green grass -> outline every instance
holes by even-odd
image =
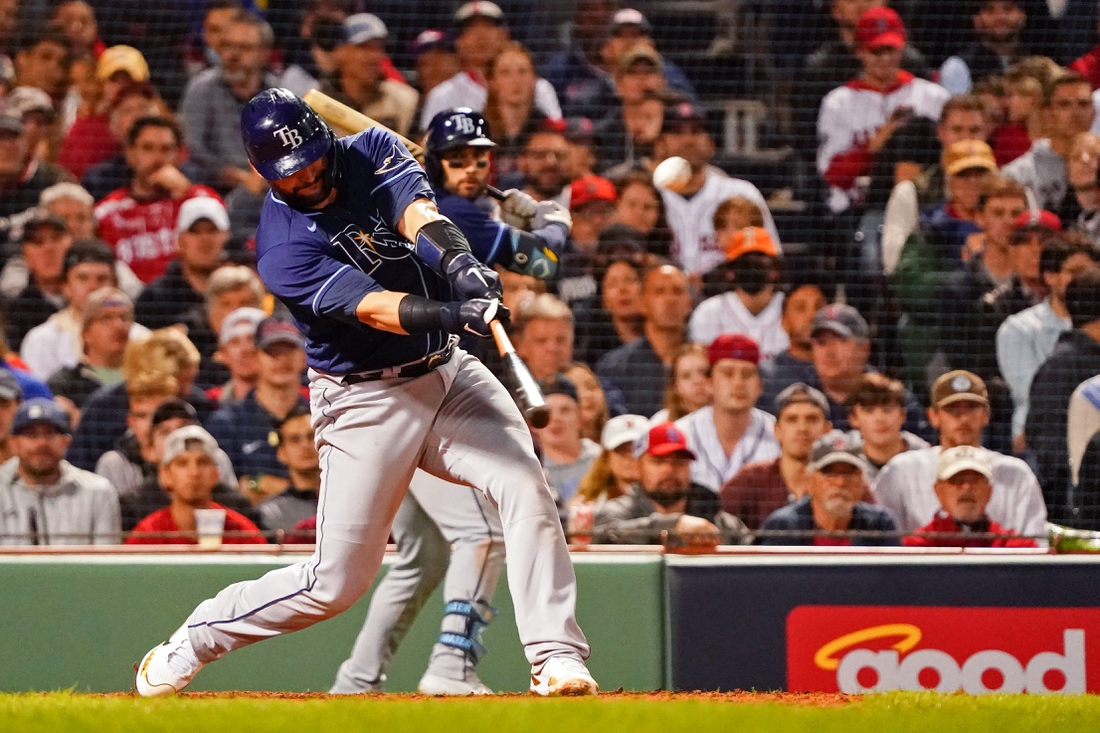
[[[143,733],[225,731],[236,733],[346,733],[363,730],[391,733],[492,733],[508,731],[632,733],[727,731],[802,733],[874,733],[947,731],[1003,733],[1010,731],[1100,731],[1100,696],[941,696],[930,693],[871,696],[861,701],[821,708],[808,705],[678,697],[669,701],[610,695],[595,699],[538,699],[516,696],[488,699],[438,700],[403,697],[318,699],[188,698],[144,700],[121,696],[111,697],[53,693],[0,695],[0,731],[24,733],[71,731],[139,731]]]

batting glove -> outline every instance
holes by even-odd
[[[460,296],[464,299],[498,299],[502,297],[502,287],[499,276],[493,269],[480,262],[470,252],[461,252],[448,259],[444,267],[444,274]]]
[[[567,233],[571,231],[572,221],[569,211],[554,201],[544,201],[539,203],[532,224],[532,231],[539,230],[551,224],[559,224],[565,227]]]
[[[481,338],[490,338],[492,334],[489,323],[494,320],[498,320],[506,326],[510,321],[510,311],[497,299],[474,299],[463,302],[455,302],[444,304],[441,310],[442,321],[444,329],[451,333],[461,334],[468,333]]]
[[[504,192],[505,197],[501,204],[501,220],[510,226],[526,231],[530,230],[531,223],[538,210],[538,203],[529,195],[517,189],[510,189]]]

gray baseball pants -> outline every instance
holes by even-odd
[[[338,377],[311,372],[311,410],[322,470],[315,553],[308,560],[271,571],[259,579],[234,584],[199,605],[187,620],[189,639],[200,662],[208,663],[253,642],[307,627],[345,611],[368,590],[380,566],[392,522],[417,466],[440,478],[480,489],[499,511],[509,560],[507,573],[520,639],[535,673],[553,655],[587,659],[590,648],[575,619],[576,580],[557,512],[534,451],[529,431],[508,392],[478,360],[459,349],[448,363],[420,378],[383,380],[347,385]]]

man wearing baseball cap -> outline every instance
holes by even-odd
[[[689,446],[685,435],[674,423],[655,424],[634,443],[634,453],[638,460],[639,480],[631,486],[627,494],[606,502],[596,513],[593,541],[597,543],[632,544],[662,544],[666,531],[672,539],[690,545],[703,546],[741,542],[745,532],[744,523],[722,511],[716,493],[691,481],[692,463],[698,458]]]
[[[255,337],[258,324],[266,318],[267,314],[262,309],[251,307],[243,307],[234,310],[223,320],[218,338],[218,349],[214,355],[214,360],[225,366],[230,372],[229,380],[222,384],[206,390],[206,396],[222,405],[244,399],[256,385],[259,369]]]
[[[214,412],[207,421],[207,428],[230,458],[243,490],[256,500],[280,493],[288,487],[288,476],[285,465],[277,459],[278,427],[295,405],[309,405],[301,381],[306,362],[305,339],[293,322],[277,317],[268,317],[257,324],[254,337],[258,364],[258,374],[255,387],[241,400],[224,405]]]
[[[754,406],[762,390],[758,369],[760,353],[756,342],[742,334],[729,333],[719,336],[708,347],[708,378],[713,396],[712,404],[687,415],[676,422],[677,427],[686,435],[689,445],[698,458],[691,466],[692,481],[716,493],[746,464],[756,461],[774,459],[782,454],[774,433],[775,418]]]
[[[973,373],[958,370],[944,374],[934,383],[931,394],[932,406],[928,411],[929,420],[939,435],[939,446],[902,452],[887,463],[872,483],[872,491],[878,503],[892,511],[901,531],[909,534],[932,521],[941,504],[933,489],[941,452],[962,445],[980,448],[982,432],[989,420],[988,390],[983,380]],[[1023,536],[1040,536],[1046,531],[1047,509],[1038,481],[1028,465],[1018,458],[983,449],[990,461],[994,491],[986,511],[991,519]]]
[[[762,532],[781,532],[785,534],[757,536],[757,545],[778,545],[846,546],[851,545],[889,546],[899,544],[896,523],[888,510],[862,501],[866,488],[866,464],[859,451],[858,439],[834,429],[818,439],[811,450],[809,467],[811,474],[809,493],[796,501],[772,513],[761,526]],[[875,532],[880,534],[869,536],[847,534],[855,532]]]
[[[985,509],[992,495],[992,465],[985,449],[971,446],[957,446],[941,452],[937,466],[934,489],[941,506],[930,523],[916,530],[915,534],[905,537],[902,543],[908,547],[1038,547],[1033,539],[1018,537],[1016,532],[1003,527],[986,516]]]
[[[899,15],[888,7],[872,7],[859,16],[855,29],[855,54],[862,67],[859,76],[829,92],[822,101],[817,120],[817,131],[821,142],[817,157],[817,169],[831,189],[827,204],[833,213],[843,212],[862,200],[866,193],[865,177],[869,174],[877,153],[900,127],[914,115],[938,121],[943,105],[951,95],[942,87],[901,70],[901,63],[906,42],[906,29]]]
[[[12,424],[15,414],[24,397],[22,388],[11,372],[6,369],[0,369],[0,463],[5,462],[13,456],[11,441],[10,442]]]
[[[33,398],[21,403],[12,420],[10,444],[15,458],[0,465],[0,531],[5,544],[34,545],[69,545],[118,544],[120,531],[119,504],[115,491],[106,479],[73,466],[63,458],[71,439],[71,426],[68,414],[52,401],[44,398]]]
[[[776,420],[774,430],[781,452],[778,458],[753,462],[743,467],[720,491],[723,510],[741,519],[751,529],[757,529],[772,512],[807,494],[810,484],[809,460],[811,450],[816,440],[831,429],[827,399],[820,391],[803,383],[795,383],[784,390],[775,398]]]
[[[762,360],[766,361],[786,350],[790,344],[789,338],[781,323],[782,319],[784,295],[776,290],[780,280],[779,248],[766,229],[759,227],[747,227],[733,233],[726,249],[727,264],[734,276],[734,290],[705,299],[694,311],[689,321],[690,341],[708,345],[722,333],[743,333],[752,338],[760,347]]]

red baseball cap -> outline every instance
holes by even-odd
[[[906,45],[906,30],[903,22],[898,14],[893,10],[887,7],[877,7],[865,11],[858,20],[856,26],[856,42],[858,47],[870,50],[886,47],[900,49]]]
[[[720,334],[709,346],[707,352],[708,362],[712,366],[722,359],[731,359],[750,362],[755,365],[759,364],[760,356],[759,347],[753,339],[743,334],[734,333]]]
[[[582,205],[598,201],[617,202],[617,195],[614,185],[609,180],[593,174],[589,174],[576,180],[570,185],[570,210],[574,211]]]
[[[1061,232],[1063,228],[1060,218],[1055,214],[1046,210],[1026,210],[1017,216],[1013,223],[1014,228],[1018,230],[1028,228],[1040,228],[1055,232]]]
[[[653,426],[636,441],[634,447],[634,454],[637,459],[647,453],[656,457],[661,457],[676,453],[686,453],[692,460],[696,460],[696,455],[688,446],[686,438],[680,429],[673,422],[665,422]]]

